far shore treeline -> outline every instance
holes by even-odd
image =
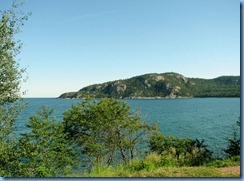
[[[187,78],[177,73],[169,72],[171,73],[162,73],[160,74],[154,73],[137,76],[128,79],[122,80],[117,80],[104,83],[100,84],[96,84],[85,87],[76,92],[68,92],[63,94],[58,97],[61,98],[67,98],[72,99],[90,97],[96,98],[100,98],[111,97],[119,99],[149,99],[172,98],[177,98],[200,97],[240,97],[240,76],[223,76],[216,78],[212,79],[192,78]]]

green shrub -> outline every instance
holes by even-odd
[[[164,167],[172,167],[176,165],[175,162],[175,160],[170,156],[164,156],[161,160],[161,165]]]
[[[64,118],[65,132],[67,133],[69,140],[75,142],[80,148],[89,165],[95,166],[100,165],[105,165],[107,166],[122,163],[120,162],[126,163],[135,158],[139,145],[147,135],[151,128],[143,121],[138,111],[131,111],[130,107],[127,103],[110,98],[104,98],[99,101],[87,99],[83,102],[77,105],[73,105],[72,108],[64,112]]]
[[[212,153],[209,149],[208,151],[207,145],[205,145],[203,140],[199,141],[198,139],[194,140],[192,140],[188,138],[183,139],[179,138],[176,138],[172,136],[166,137],[160,132],[157,131],[154,135],[151,136],[149,142],[151,151],[160,154],[164,157],[170,156],[171,164],[181,166],[197,166],[201,165],[206,162],[210,161],[212,158]],[[164,161],[166,162],[164,163],[168,162],[170,161]],[[166,160],[169,158],[165,159]]]
[[[158,154],[154,153],[151,153],[145,157],[144,162],[149,163],[153,165],[153,167],[157,168],[162,166],[161,160],[162,162],[162,156]]]
[[[64,128],[63,122],[57,120],[51,115],[54,111],[53,109],[51,110],[46,107],[42,107],[42,111],[37,111],[37,115],[30,117],[30,118],[26,126],[31,130],[27,133],[22,134],[19,140],[18,145],[15,151],[23,159],[19,161],[22,167],[15,168],[15,176],[22,177],[50,177],[63,176],[71,172],[70,167],[74,166],[78,163],[75,161],[79,160],[77,154],[74,149],[73,145],[69,143],[67,139],[67,135],[63,132]]]
[[[205,164],[207,166],[212,166],[220,168],[221,167],[239,166],[240,166],[240,156],[232,156],[234,157],[230,157],[223,159],[216,159],[210,162]]]
[[[149,168],[149,164],[145,162],[142,160],[138,161],[140,162],[134,162],[131,166],[134,171],[138,171],[146,169],[148,170]]]

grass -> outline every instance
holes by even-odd
[[[160,168],[150,171],[139,171],[141,172],[131,174],[130,176],[135,177],[217,177],[219,174],[220,173],[216,170],[209,167],[169,167],[167,168]]]
[[[232,157],[224,159],[216,159],[204,165],[209,166],[213,166],[219,168],[224,167],[239,166],[240,166],[240,156],[236,156]]]
[[[96,167],[91,170],[91,172],[80,175],[75,175],[73,176],[80,177],[138,177],[240,177],[240,172],[236,171],[231,173],[229,170],[233,169],[237,170],[240,165],[240,157],[229,158],[224,160],[216,160],[202,166],[193,167],[183,166],[181,167],[173,165],[175,164],[168,158],[166,159],[159,155],[155,154],[149,154],[146,158],[142,159],[136,159],[132,161],[126,165],[120,165],[115,167],[109,166],[111,167]],[[228,171],[224,171],[220,169],[222,167],[227,168]]]
[[[93,171],[85,176],[90,177],[216,177],[220,175],[220,171],[217,170],[210,167],[160,167],[162,168],[157,168],[149,170],[145,169],[138,171],[131,171],[128,169],[115,168],[110,168],[97,171]]]
[[[240,173],[224,173],[219,170],[215,167],[210,166],[210,167],[205,166],[202,166],[198,167],[163,167],[152,169],[151,170],[145,169],[138,171],[129,170],[129,169],[122,167],[112,168],[112,167],[100,169],[98,170],[94,170],[90,173],[85,174],[84,177],[208,177],[240,177]]]

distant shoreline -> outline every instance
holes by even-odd
[[[117,99],[148,99],[187,98],[200,97],[198,98],[213,97],[240,97],[240,76],[223,76],[212,79],[192,78],[188,78],[180,74],[172,72],[168,72],[159,74],[155,73],[146,74],[133,77],[123,80],[118,80],[107,82],[100,84],[94,84],[83,88],[76,92],[67,92],[60,95],[59,98],[85,98],[86,96],[97,97],[113,97]]]
[[[176,98],[170,97],[130,97],[126,98],[128,97],[124,98],[115,98],[113,99],[124,100],[153,100],[168,99],[187,99],[202,98],[241,98],[239,97],[234,97],[236,96],[230,97],[231,96],[227,97],[174,97]],[[74,100],[83,100],[86,98],[62,98],[58,97],[55,99],[59,99]],[[93,98],[96,99],[100,99],[107,98],[109,97],[102,97],[98,98]],[[112,96],[111,98],[113,98]]]

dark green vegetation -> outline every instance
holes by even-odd
[[[234,127],[232,137],[228,138],[229,142],[228,148],[226,149],[227,157],[219,158],[214,158],[203,141],[196,140],[176,138],[172,136],[166,137],[156,129],[153,129],[151,136],[149,138],[150,152],[142,158],[137,158],[132,160],[127,164],[121,164],[117,166],[103,166],[99,165],[92,168],[90,172],[83,174],[83,176],[92,177],[240,177],[240,144],[235,144],[235,152],[230,152],[227,150],[233,150],[233,142],[240,143],[236,135],[241,132]],[[75,174],[72,176],[81,176],[81,174]],[[236,126],[240,126],[239,121]]]
[[[52,115],[55,110],[50,110],[46,107],[42,107],[42,111],[38,112],[36,116],[32,116],[28,121],[27,126],[31,131],[27,133],[22,134],[17,145],[16,152],[18,153],[19,161],[19,165],[15,169],[15,175],[17,176],[28,177],[32,176],[37,177],[50,177],[63,176],[67,174],[71,173],[71,167],[75,165],[79,155],[75,152],[74,145],[70,144],[69,140],[67,139],[67,135],[64,131],[64,124],[56,120]]]
[[[219,158],[213,158],[211,153],[203,143],[202,141],[170,137],[166,137],[157,130],[156,124],[152,126],[145,123],[141,117],[139,111],[131,111],[129,105],[123,102],[109,98],[102,99],[97,102],[94,100],[88,99],[64,112],[64,120],[58,120],[52,116],[53,111],[44,106],[41,111],[37,111],[36,115],[30,117],[27,122],[28,131],[17,138],[13,135],[14,126],[19,114],[25,107],[21,102],[21,98],[19,94],[20,84],[24,70],[20,69],[18,64],[15,60],[16,56],[19,52],[21,47],[14,39],[14,35],[19,32],[19,29],[28,16],[16,12],[17,5],[15,3],[12,10],[1,12],[2,16],[0,20],[0,123],[0,176],[7,177],[31,177],[86,176],[146,176],[155,177],[164,176],[173,177],[180,176],[195,177],[238,176],[241,174],[221,174],[215,167],[240,165],[240,140],[237,133],[238,130],[233,130],[233,138],[228,138],[229,146],[225,150],[227,157]],[[143,149],[142,144],[148,145]]]
[[[209,162],[212,158],[212,153],[209,149],[208,151],[207,145],[204,144],[204,141],[199,141],[198,139],[194,140],[187,138],[186,139],[176,138],[172,136],[166,137],[160,132],[158,132],[152,136],[149,141],[150,145],[151,151],[163,156],[162,162],[167,166],[196,166],[203,165],[203,163]]]
[[[113,99],[103,99],[98,102],[94,100],[92,101],[88,100],[79,104],[64,112],[64,118],[65,132],[68,133],[68,139],[80,147],[80,151],[86,158],[87,164],[96,165],[112,165],[120,163],[127,163],[134,158],[139,152],[139,145],[147,136],[151,128],[150,126],[143,122],[138,111],[132,112],[129,105],[123,102],[120,102]]]
[[[168,73],[158,74],[154,73],[152,74],[147,74],[130,78],[131,79],[113,81],[101,84],[97,84],[89,86],[83,88],[77,92],[71,92],[62,94],[59,98],[83,98],[88,96],[96,98],[112,97],[115,98],[169,98],[192,97],[240,97],[240,76],[224,76],[213,79],[187,78],[182,75],[175,73]]]
[[[228,138],[227,139],[227,140],[229,144],[228,143],[228,148],[223,151],[230,157],[235,156],[241,155],[240,154],[240,146],[241,148],[240,144],[241,140],[240,142],[240,121],[239,119],[236,123],[236,127],[235,125],[233,128],[232,136]]]
[[[14,35],[19,33],[21,25],[23,25],[24,21],[27,20],[28,16],[17,11],[16,9],[17,5],[15,3],[10,10],[1,12],[0,27],[0,156],[0,175],[11,176],[11,170],[13,166],[11,164],[16,162],[16,153],[12,151],[15,150],[16,140],[11,137],[11,134],[15,128],[15,122],[19,114],[23,109],[25,105],[21,103],[21,99],[19,94],[20,88],[20,82],[23,81],[22,76],[25,70],[20,68],[19,64],[15,60],[21,48],[21,42],[14,40]]]

